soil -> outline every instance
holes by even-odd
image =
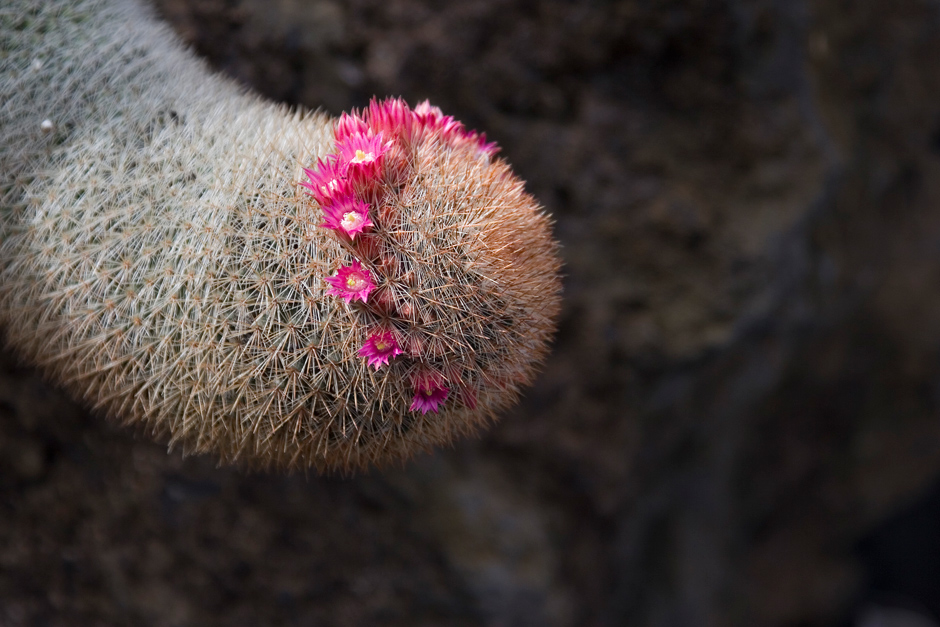
[[[485,436],[416,460],[401,469],[352,478],[248,474],[172,450],[82,410],[7,354],[0,362],[0,625],[182,625],[815,626],[849,624],[864,603],[887,598],[940,614],[938,525],[940,510],[929,501],[940,467],[940,6],[926,0],[665,0],[602,2],[483,0],[449,3],[412,0],[156,0],[156,9],[212,66],[277,101],[338,113],[387,95],[429,101],[492,138],[555,219],[565,261],[565,303],[555,349],[534,389]],[[935,550],[920,571],[905,561]]]

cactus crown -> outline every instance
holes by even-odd
[[[326,293],[345,303],[348,316],[338,334],[359,348],[358,355],[376,370],[374,392],[366,395],[362,415],[370,424],[391,422],[400,430],[417,422],[459,432],[475,430],[479,423],[514,401],[520,386],[530,381],[535,367],[544,357],[558,307],[558,260],[546,219],[504,163],[493,159],[497,146],[425,102],[412,109],[401,100],[373,101],[365,111],[342,115],[334,126],[335,151],[304,171],[309,181],[300,183],[313,201],[302,206],[315,217],[320,207],[324,220],[319,226],[331,231],[340,249],[334,274],[324,279],[330,286]],[[423,416],[441,411],[441,418]]]
[[[185,452],[208,452],[245,466],[346,471],[396,461],[477,430],[516,399],[546,354],[560,302],[559,259],[546,216],[486,140],[426,103],[412,109],[397,99],[378,103],[333,121],[319,115],[291,114],[253,98],[208,72],[134,5],[108,0],[78,0],[54,5],[20,0],[0,17],[28,16],[0,35],[9,62],[0,75],[0,139],[0,318],[11,346],[90,405],[181,445]]]
[[[510,180],[504,168],[489,166],[497,147],[475,133],[465,131],[460,123],[425,102],[412,111],[402,100],[375,101],[362,113],[344,114],[335,126],[336,151],[307,172],[310,182],[302,184],[322,206],[327,220],[321,225],[333,231],[352,262],[327,279],[331,293],[353,304],[360,329],[351,330],[355,339],[366,338],[359,353],[378,369],[397,356],[390,376],[411,382],[414,392],[410,410],[435,411],[449,397],[474,410],[477,397],[489,387],[503,388],[528,377],[511,356],[529,354],[525,340],[533,313],[513,310],[499,279],[520,262],[520,256],[506,256],[502,270],[478,261],[492,245],[493,224],[500,222],[522,242],[535,225],[526,220],[527,199],[509,186],[494,184]]]

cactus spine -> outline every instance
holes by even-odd
[[[515,401],[545,356],[559,306],[559,262],[548,219],[489,145],[428,105],[413,110],[395,100],[337,120],[267,104],[206,71],[136,2],[113,0],[13,0],[0,10],[0,322],[12,348],[92,406],[179,445],[188,453],[213,452],[223,461],[261,467],[349,471],[396,461],[477,430]],[[362,298],[345,298],[330,281],[355,264],[366,273],[372,286]],[[315,188],[331,166],[341,167],[349,190],[342,207]],[[360,163],[373,145],[383,156],[365,176]],[[361,153],[340,154],[358,140]]]

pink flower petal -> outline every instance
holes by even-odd
[[[337,143],[355,135],[363,135],[368,133],[368,126],[364,120],[356,113],[350,114],[344,112],[341,115],[334,128],[334,136]]]
[[[368,108],[363,114],[371,130],[376,134],[380,134],[384,137],[392,140],[411,139],[414,116],[409,106],[401,99],[388,99],[380,101],[373,99]]]
[[[324,205],[336,198],[341,197],[350,193],[350,185],[346,177],[346,166],[338,161],[334,156],[330,155],[325,159],[318,159],[317,165],[311,169],[303,168],[310,181],[306,183],[301,183],[301,186],[305,187],[319,204]]]

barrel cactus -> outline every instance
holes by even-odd
[[[212,452],[222,461],[252,467],[346,472],[395,462],[479,429],[516,401],[547,353],[560,303],[559,258],[549,219],[488,141],[426,102],[412,107],[398,99],[379,100],[337,119],[266,103],[210,72],[177,43],[170,32],[136,2],[117,0],[11,0],[0,9],[0,321],[8,346],[88,405],[192,453]]]

